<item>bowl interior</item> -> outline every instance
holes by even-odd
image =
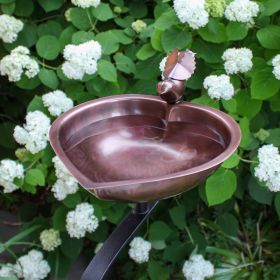
[[[223,153],[231,143],[232,137],[229,124],[226,115],[218,111],[201,106],[188,103],[184,103],[170,107],[166,103],[155,97],[148,97],[129,95],[122,97],[112,97],[89,102],[76,107],[57,119],[51,130],[51,141],[56,151],[61,157],[65,163],[71,165],[70,170],[77,177],[81,176],[94,184],[110,183],[131,180],[147,180],[158,177],[179,173],[204,164],[216,158]]]

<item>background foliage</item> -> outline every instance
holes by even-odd
[[[197,53],[197,70],[186,86],[186,100],[224,110],[239,122],[243,136],[239,150],[215,173],[202,185],[188,193],[175,198],[162,201],[140,234],[153,243],[153,248],[148,265],[135,265],[128,257],[125,251],[120,258],[117,272],[124,279],[160,279],[182,279],[182,264],[194,250],[207,255],[222,274],[215,279],[279,279],[280,271],[279,219],[280,213],[280,194],[272,194],[252,176],[257,149],[266,142],[280,147],[280,81],[276,80],[272,73],[271,59],[280,52],[279,0],[264,0],[259,2],[261,9],[254,26],[249,27],[245,24],[229,22],[220,18],[211,18],[207,26],[195,31],[180,23],[173,10],[171,1],[131,1],[117,0],[103,1],[97,8],[83,9],[71,5],[70,1],[56,0],[0,0],[1,12],[11,14],[24,21],[24,28],[15,43],[0,45],[0,57],[6,55],[10,50],[19,45],[27,46],[40,63],[41,69],[39,75],[31,79],[24,77],[18,83],[9,83],[5,77],[0,77],[0,158],[16,158],[15,151],[18,147],[12,136],[15,125],[23,123],[26,112],[40,110],[51,117],[42,103],[41,94],[60,88],[77,104],[96,98],[115,94],[132,93],[156,94],[155,86],[160,78],[159,62],[171,50],[176,47],[180,49],[188,48]],[[29,239],[39,244],[39,233],[45,228],[53,227],[61,232],[62,244],[55,252],[46,254],[54,277],[67,277],[67,272],[80,253],[91,257],[97,243],[104,241],[111,231],[130,209],[130,205],[97,200],[82,189],[60,202],[53,197],[50,188],[56,178],[51,160],[54,154],[49,145],[45,150],[35,155],[17,155],[26,168],[25,178],[20,190],[11,194],[1,194],[0,201],[1,208],[18,214],[23,224],[20,234],[14,241]],[[252,70],[246,74],[231,76],[236,92],[234,98],[228,101],[215,101],[209,98],[202,86],[205,76],[214,73],[224,73],[221,56],[228,47],[248,47],[254,54]],[[92,39],[96,40],[102,45],[103,53],[96,75],[86,77],[81,81],[68,80],[61,72],[62,52],[66,44],[78,44]],[[91,202],[100,221],[98,230],[84,239],[71,239],[65,231],[65,217],[67,212],[81,202],[86,200]],[[148,26],[138,35],[130,26],[137,19],[143,19]],[[262,128],[269,132],[269,137],[262,141],[255,134]],[[6,247],[13,249],[13,239]],[[65,13],[71,6],[67,21]],[[5,248],[0,243],[0,253]]]

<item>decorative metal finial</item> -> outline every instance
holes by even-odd
[[[170,53],[167,58],[165,65],[164,72],[163,71],[164,80],[158,83],[157,87],[157,91],[160,97],[164,100],[169,104],[174,104],[181,100],[183,93],[185,82],[187,80],[192,76],[196,67],[195,58],[195,54],[189,50],[186,50],[180,53],[178,49],[176,49]]]

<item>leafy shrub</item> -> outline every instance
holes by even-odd
[[[156,94],[155,87],[161,76],[159,64],[169,51],[177,47],[181,49],[190,48],[197,55],[197,69],[194,76],[186,84],[186,100],[224,110],[239,122],[243,134],[239,150],[199,187],[183,195],[161,202],[145,227],[141,229],[140,235],[152,244],[152,249],[146,244],[149,260],[147,264],[136,264],[129,259],[127,252],[120,256],[116,272],[120,279],[183,279],[183,264],[191,254],[202,254],[215,265],[215,279],[279,279],[279,223],[280,209],[279,156],[276,147],[280,145],[279,113],[280,109],[280,59],[276,56],[280,53],[279,0],[262,0],[254,2],[240,0],[230,1],[219,0],[191,1],[191,7],[185,1],[175,0],[175,9],[172,1],[128,1],[120,0],[100,1],[26,0],[0,0],[2,14],[15,17],[0,16],[0,36],[3,42],[0,49],[1,97],[0,132],[0,158],[9,160],[1,161],[0,170],[1,195],[0,200],[2,208],[17,214],[23,225],[18,234],[6,242],[0,244],[0,252],[7,251],[21,263],[29,259],[32,254],[41,259],[40,253],[29,251],[40,246],[51,269],[50,276],[65,277],[80,253],[92,257],[97,245],[103,242],[130,209],[130,205],[112,202],[99,201],[78,186],[76,181],[55,156],[48,142],[47,135],[50,124],[58,115],[75,105],[93,99],[115,94],[130,93]],[[13,254],[13,246],[20,243],[25,245],[25,258]],[[83,228],[73,228],[82,210],[91,218],[83,220]],[[263,157],[257,149],[266,144],[275,146],[265,146]],[[42,262],[41,273],[49,273]],[[17,275],[26,279],[25,273]]]

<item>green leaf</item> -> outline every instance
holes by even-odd
[[[221,43],[227,41],[226,28],[224,24],[215,19],[211,18],[206,26],[198,30],[199,35],[206,41],[214,43]]]
[[[127,56],[121,53],[117,53],[114,55],[114,59],[116,64],[117,69],[123,72],[128,74],[136,72],[135,71],[135,65],[133,61]]]
[[[277,193],[275,197],[274,204],[275,202],[275,208],[279,218],[280,220],[280,193]]]
[[[53,20],[49,20],[51,21],[48,21],[39,25],[37,29],[37,33],[39,36],[40,37],[47,35],[52,35],[58,38],[63,30],[61,25],[57,22]]]
[[[52,221],[53,221],[53,228],[60,231],[63,230],[65,230],[66,217],[69,210],[64,206],[60,206],[55,210]]]
[[[186,211],[184,207],[185,206],[179,205],[181,206],[177,206],[169,210],[169,214],[173,222],[179,229],[183,230],[185,228],[186,224]]]
[[[40,37],[36,45],[36,49],[38,53],[41,57],[46,59],[49,60],[54,60],[59,55],[60,49],[60,44],[58,40],[55,36],[50,35],[46,35],[41,37]]]
[[[252,79],[251,88],[251,95],[254,99],[263,100],[267,99],[275,95],[280,89],[280,81],[275,78],[273,74],[271,69],[265,69],[261,71],[260,71],[253,75]]]
[[[276,146],[280,146],[280,128],[276,128],[274,129],[270,129],[268,130],[269,134],[268,138],[265,141],[266,143],[275,145]]]
[[[38,77],[37,76],[33,78],[30,79],[24,75],[23,75],[20,81],[16,82],[17,87],[22,88],[20,89],[30,90],[34,89],[40,85],[40,81]]]
[[[205,62],[212,63],[221,63],[222,61],[222,55],[226,48],[224,44],[218,44],[208,43],[202,40],[198,39],[195,39],[193,43],[192,50],[196,53],[198,58],[202,58]]]
[[[154,28],[154,29],[151,36],[151,44],[154,49],[161,52],[162,50],[163,52],[163,49],[161,41],[162,31],[158,29]]]
[[[112,18],[113,18],[113,13],[109,5],[101,2],[96,8],[92,8],[91,10],[94,17],[101,21],[106,21]]]
[[[113,35],[114,34],[110,31],[105,31],[107,32],[101,32],[97,34],[96,38],[98,42],[102,45],[102,53],[106,55],[108,55],[114,53],[118,50],[119,46],[119,43]]]
[[[171,233],[172,232],[169,226],[165,223],[161,221],[157,221],[152,223],[149,229],[149,239],[152,240],[165,240]]]
[[[33,112],[37,110],[42,112],[46,114],[48,114],[48,110],[47,109],[44,105],[42,99],[42,97],[40,96],[35,95],[29,104],[27,108],[27,112]]]
[[[170,9],[169,11],[162,14],[161,15],[155,22],[154,25],[154,27],[160,30],[165,30],[174,25],[178,24],[179,22],[179,21],[175,13],[174,9]]]
[[[245,25],[247,24],[236,22],[231,22],[227,25],[226,29],[226,33],[228,38],[228,40],[232,41],[236,41],[244,39],[247,36],[248,32],[248,27]]]
[[[55,71],[46,69],[47,68],[42,68],[39,73],[39,78],[44,85],[52,89],[57,89],[59,82],[58,77],[57,79],[56,73]]]
[[[217,224],[221,227],[222,231],[231,236],[237,236],[238,228],[238,222],[237,220],[232,214],[228,213],[224,213],[223,215],[219,216],[217,220]]]
[[[273,197],[272,191],[271,193],[268,188],[261,186],[258,184],[257,180],[252,177],[251,177],[248,184],[250,196],[256,201],[259,203],[264,204],[271,205]]]
[[[83,246],[83,241],[82,239],[70,238],[68,234],[64,233],[62,235],[62,239],[61,250],[66,257],[71,259],[75,259],[78,257],[82,250]]]
[[[15,0],[0,0],[0,4],[6,4],[15,2]]]
[[[240,162],[240,158],[237,153],[233,153],[235,154],[232,154],[230,158],[229,158],[225,161],[224,162],[222,165],[223,168],[230,169],[235,167],[238,166],[239,162]]]
[[[81,194],[80,196],[79,192],[76,192],[76,193],[68,195],[67,196],[63,201],[63,203],[66,207],[71,208],[73,208],[82,201]]]
[[[166,30],[162,33],[161,40],[163,48],[165,52],[168,52],[176,48],[181,49],[183,49],[187,47],[192,41],[192,37],[191,33],[177,28],[175,27],[171,27],[170,29]]]
[[[46,0],[38,0],[38,1],[41,6],[46,12],[50,12],[56,10],[57,10],[62,6],[64,1],[62,0],[50,0],[52,1]]]
[[[230,199],[236,190],[237,184],[236,176],[235,173],[230,170],[225,170],[227,169],[220,168],[220,169],[207,179],[205,189],[206,187],[206,192],[207,200],[209,204],[209,206],[220,204],[229,199]]]
[[[44,186],[45,184],[45,178],[43,172],[39,169],[33,168],[35,169],[31,169],[26,172],[25,179],[26,183],[30,184],[31,186],[35,186],[39,185],[40,186]]]
[[[262,107],[262,101],[260,100],[252,99],[247,91],[243,90],[242,90],[238,92],[238,93],[235,97],[237,104],[236,112],[241,115],[250,119],[254,118],[260,111]],[[247,105],[250,104],[250,106]]]
[[[146,16],[148,11],[147,6],[148,5],[143,5],[143,2],[140,0],[136,0],[132,1],[129,1],[129,6],[128,6],[130,14],[135,18],[142,18]]]
[[[269,25],[264,28],[260,29],[256,34],[258,39],[260,43],[264,48],[271,49],[279,50],[280,48],[280,26],[274,25]]]
[[[137,58],[140,60],[145,60],[151,57],[156,53],[154,49],[152,47],[150,43],[146,43],[148,44],[144,44],[139,50],[136,54]]]
[[[280,1],[278,0],[267,0],[262,2],[264,9],[263,13],[261,14],[264,16],[269,16],[279,11],[280,9]]]
[[[16,1],[16,7],[14,12],[16,16],[21,17],[28,17],[32,14],[34,10],[34,6],[33,1],[27,0],[19,0],[21,1]]]
[[[118,81],[117,80],[117,72],[115,67],[111,62],[101,59],[98,63],[98,73],[101,77],[103,79],[107,81],[114,82]]]
[[[87,9],[77,8],[71,8],[70,12],[70,16],[72,24],[77,28],[81,30],[87,30],[91,28],[91,23],[89,19],[89,15],[87,13]]]
[[[148,263],[148,274],[151,280],[157,280],[159,279],[159,275],[161,280],[168,280],[169,278],[169,273],[168,268],[164,265],[156,261],[152,260],[151,259]]]
[[[250,124],[249,120],[245,117],[239,121],[239,125],[241,130],[242,139],[241,140],[240,147],[245,148],[247,148],[251,142],[252,140],[252,135],[250,131]]]

